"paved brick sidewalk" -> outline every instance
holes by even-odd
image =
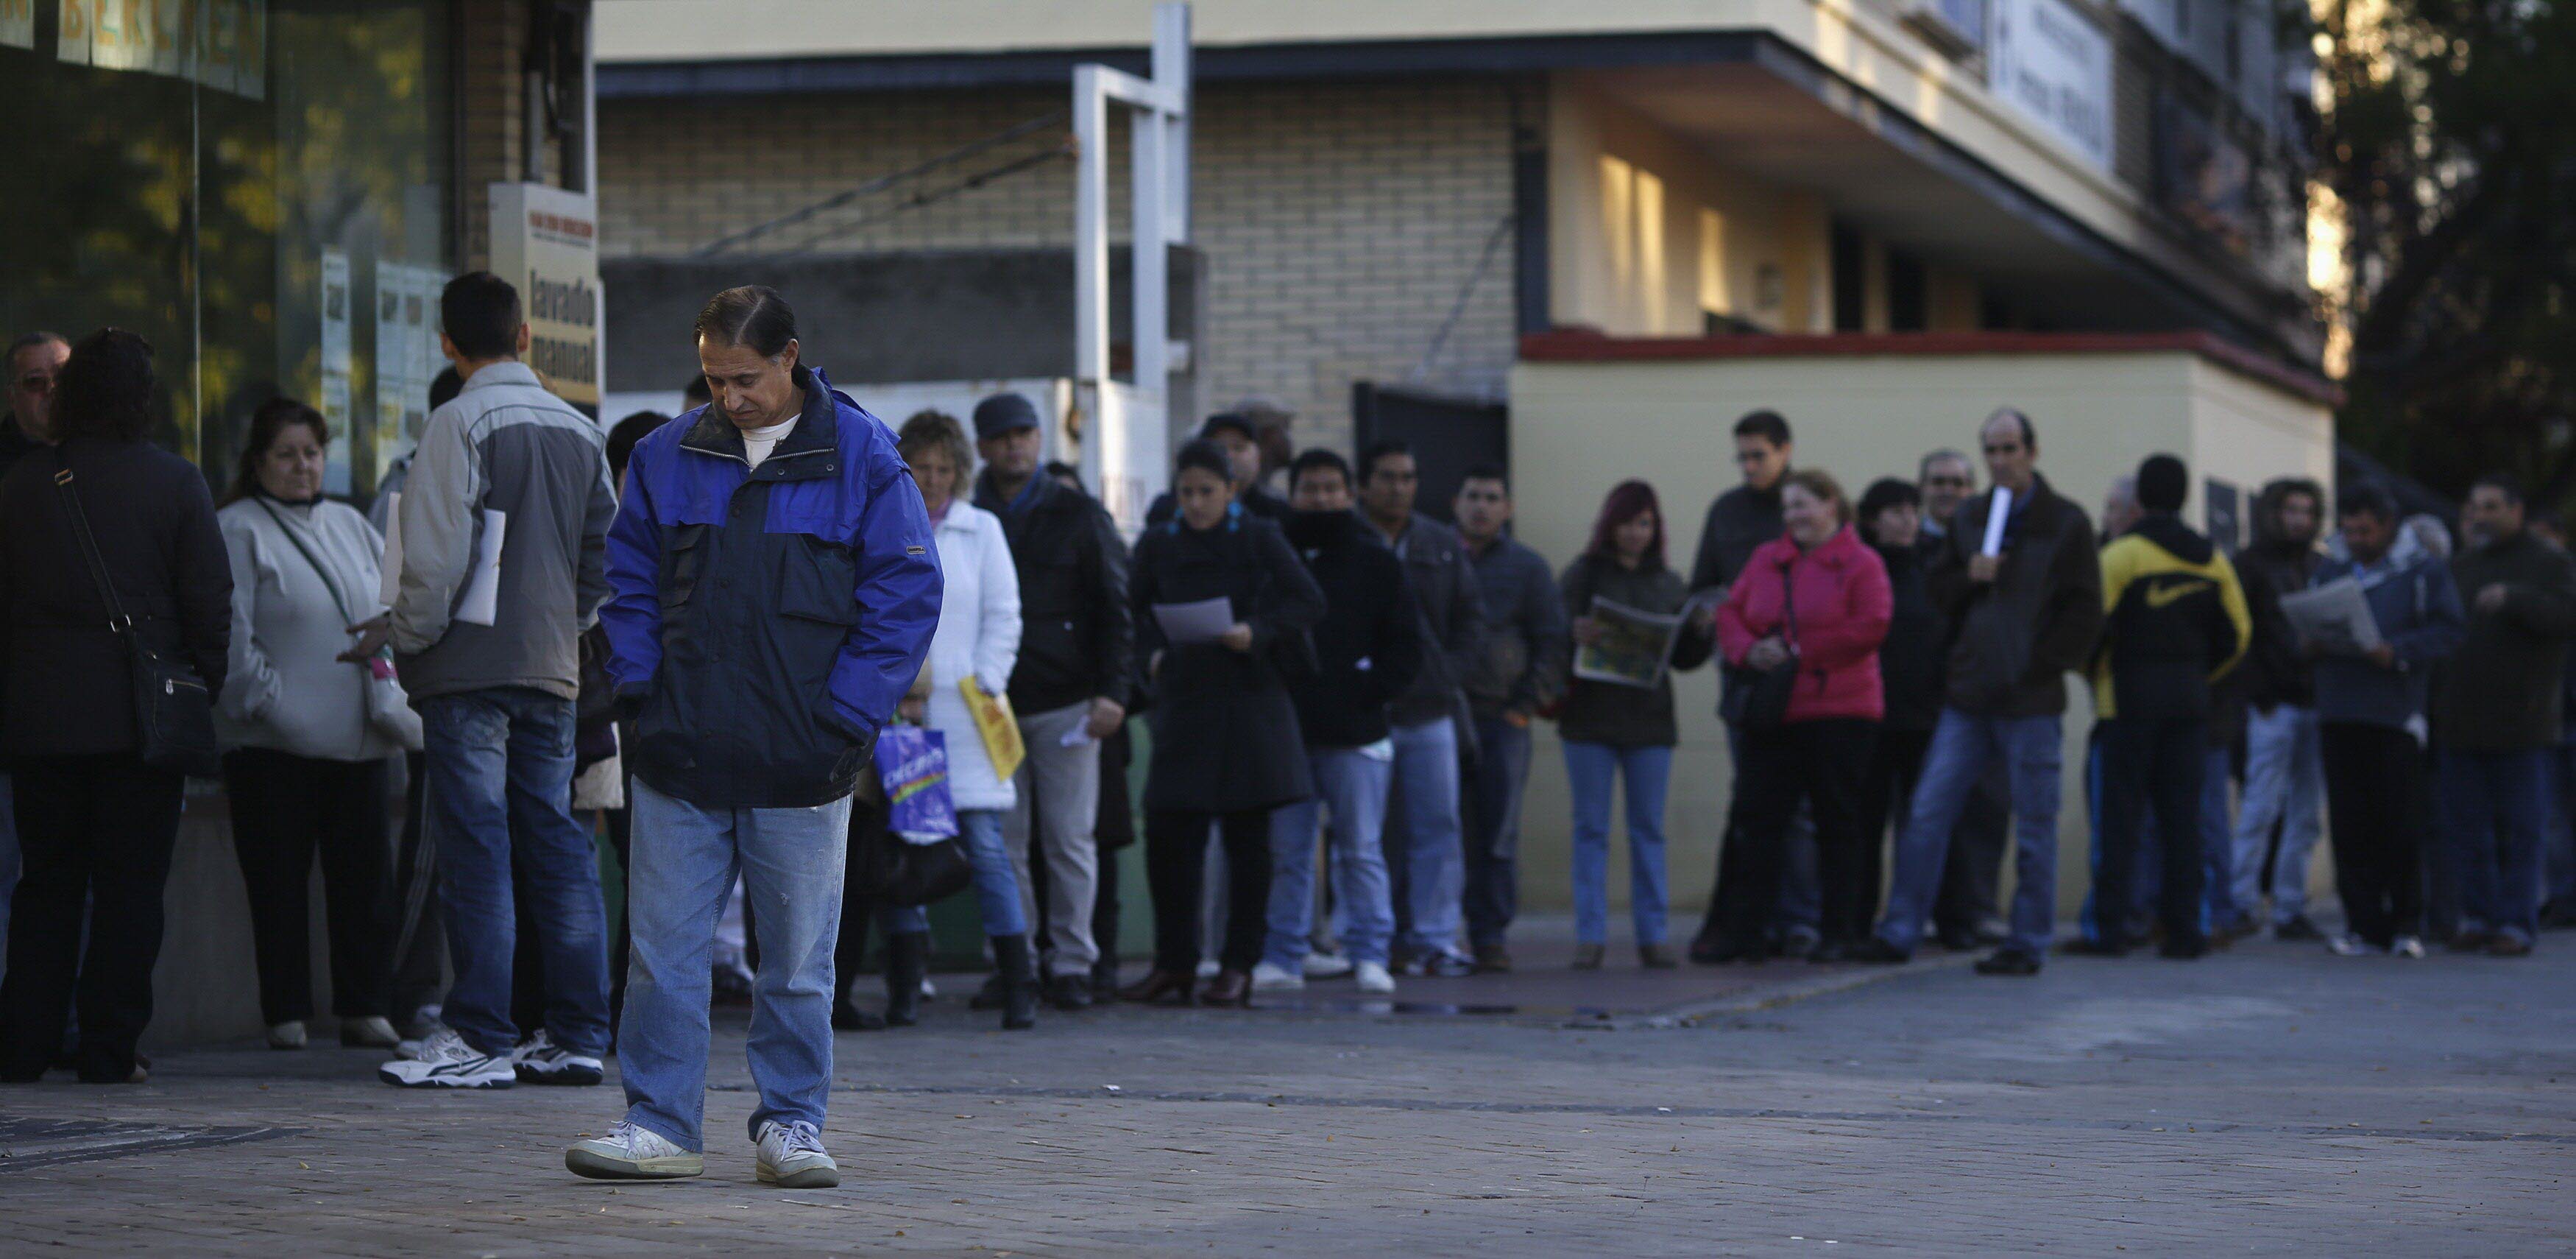
[[[751,1103],[737,1025],[719,1041],[710,1106],[711,1174],[695,1183],[617,1187],[578,1181],[560,1171],[559,1147],[617,1116],[614,1087],[432,1097],[373,1084],[373,1056],[327,1048],[290,1056],[249,1049],[176,1055],[141,1089],[49,1084],[1,1090],[0,1253],[618,1255],[701,1253],[1182,1254],[1622,1254],[2103,1253],[2566,1254],[2576,1233],[2576,939],[2555,935],[2534,960],[2350,961],[2307,948],[2258,944],[2195,965],[2060,960],[2038,981],[1997,981],[1939,967],[1761,1009],[1763,993],[1816,977],[1780,965],[1693,1025],[1592,1030],[1502,1016],[1120,1010],[1051,1018],[1035,1033],[1003,1035],[951,998],[908,1033],[842,1036],[831,1143],[849,1175],[841,1190],[797,1192],[758,1187],[740,1128]]]

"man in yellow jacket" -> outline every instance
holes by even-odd
[[[2209,950],[2200,916],[2204,873],[2197,838],[2213,685],[2241,660],[2251,635],[2248,607],[2234,568],[2209,538],[2184,526],[2179,517],[2190,484],[2183,461],[2161,453],[2144,460],[2136,476],[2140,523],[2101,551],[2106,622],[2093,669],[2102,728],[2102,854],[2094,900],[2105,907],[2129,905],[2141,821],[2151,814],[2162,843],[2162,956],[2195,959]],[[2127,947],[2125,914],[2106,912],[2100,916],[2099,952],[2118,954]]]

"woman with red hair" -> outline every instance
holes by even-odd
[[[1668,940],[1663,818],[1672,751],[1678,739],[1670,671],[1692,669],[1710,658],[1711,642],[1703,632],[1685,624],[1666,667],[1631,671],[1627,682],[1577,675],[1568,681],[1558,718],[1572,792],[1573,832],[1572,878],[1577,940],[1574,968],[1598,969],[1606,953],[1608,848],[1613,787],[1624,779],[1630,857],[1631,915],[1641,966],[1660,969],[1677,965]],[[1681,613],[1687,598],[1685,582],[1666,565],[1664,522],[1654,490],[1643,481],[1629,480],[1609,491],[1585,552],[1566,570],[1561,583],[1579,667],[1635,660],[1618,611],[1666,618]]]

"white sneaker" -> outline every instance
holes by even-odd
[[[836,1162],[826,1152],[813,1125],[800,1120],[784,1123],[769,1121],[762,1124],[757,1139],[757,1178],[761,1183],[790,1188],[816,1188],[837,1186],[841,1181]]]
[[[308,1041],[306,1028],[301,1020],[283,1022],[269,1026],[266,1033],[266,1042],[269,1048],[276,1050],[300,1050],[306,1048]]]
[[[2325,943],[2328,950],[2337,956],[2348,957],[2368,956],[2375,951],[2353,934],[2349,933],[2340,933],[2328,937]]]
[[[1349,975],[1353,970],[1353,964],[1346,955],[1338,953],[1310,952],[1303,961],[1303,977],[1312,980],[1337,978]]]
[[[604,1079],[604,1067],[601,1058],[576,1053],[555,1044],[546,1030],[540,1029],[514,1049],[512,1059],[517,1079],[526,1083],[577,1086],[597,1085]]]
[[[654,1132],[620,1120],[605,1137],[582,1141],[566,1148],[565,1167],[579,1176],[595,1179],[673,1179],[703,1175],[703,1155],[685,1150]]]
[[[2411,935],[2400,935],[2395,938],[2390,949],[2391,956],[2399,958],[2420,960],[2427,956],[2427,951],[2423,943],[2418,937]]]
[[[1203,959],[1198,964],[1196,970],[1196,977],[1200,980],[1214,979],[1221,972],[1221,963],[1213,959]]]
[[[1288,991],[1303,990],[1306,980],[1302,974],[1291,971],[1266,961],[1256,964],[1250,975],[1251,988],[1255,991]]]
[[[1360,992],[1372,994],[1392,994],[1396,987],[1394,979],[1386,965],[1380,962],[1366,961],[1355,965],[1356,985]]]
[[[509,1055],[486,1054],[473,1048],[454,1030],[443,1028],[423,1043],[417,1058],[392,1060],[379,1067],[379,1080],[390,1085],[412,1088],[510,1088],[518,1079]]]

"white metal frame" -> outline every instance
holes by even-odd
[[[1082,444],[1082,471],[1120,522],[1131,531],[1140,526],[1148,490],[1162,484],[1170,374],[1189,350],[1169,340],[1168,247],[1189,240],[1189,119],[1191,88],[1190,13],[1187,3],[1160,3],[1155,10],[1149,80],[1100,64],[1081,64],[1073,71],[1072,110],[1077,157],[1074,238],[1075,264],[1074,379],[1079,407],[1089,419]],[[1131,110],[1133,387],[1120,387],[1111,376],[1109,333],[1107,155],[1110,105]]]

